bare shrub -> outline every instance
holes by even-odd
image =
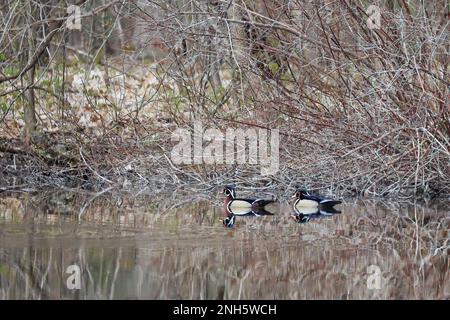
[[[174,126],[191,125],[193,119],[203,119],[221,128],[251,126],[280,129],[282,135],[281,170],[271,181],[286,187],[298,181],[315,189],[329,189],[333,192],[381,195],[402,194],[409,196],[449,194],[449,144],[448,3],[444,1],[376,1],[381,17],[379,28],[369,29],[366,3],[362,1],[223,1],[95,1],[91,3],[77,2],[83,10],[83,29],[77,33],[65,27],[66,8],[43,2],[27,2],[29,10],[14,1],[5,1],[1,8],[0,67],[1,135],[16,139],[19,131],[32,132],[36,124],[40,131],[71,132],[77,130],[79,138],[71,142],[67,152],[57,152],[47,157],[52,164],[55,158],[76,162],[84,170],[92,173],[79,150],[91,150],[90,143],[104,151],[91,153],[91,161],[99,163],[100,176],[115,182],[121,179],[117,166],[129,160],[131,154],[137,159],[145,159],[148,134],[158,132],[158,141],[166,141]],[[177,168],[211,183],[220,183],[204,173],[213,171],[222,174],[230,168],[203,165],[201,169],[194,167]],[[167,167],[166,156],[172,145],[164,143],[159,145],[155,161]],[[12,161],[11,153],[30,153],[2,142],[0,148],[7,161]],[[143,176],[155,175],[151,165],[140,162]],[[106,149],[128,148],[132,144],[135,148],[113,156]],[[245,165],[235,172],[252,172]],[[20,120],[24,111],[25,124]]]

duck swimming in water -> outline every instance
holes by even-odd
[[[225,218],[221,221],[225,227],[232,228],[234,225],[236,220],[236,216],[248,216],[256,216],[256,217],[268,215],[275,215],[265,209],[268,204],[276,202],[275,200],[258,199],[240,198],[236,198],[236,191],[234,185],[228,185],[224,187],[223,192],[226,197],[224,201],[224,206]]]
[[[236,198],[236,193],[234,185],[228,185],[224,187],[223,192],[226,197],[224,201],[224,207],[227,212],[234,215],[246,215],[252,213],[256,215],[263,215],[272,214],[266,210],[266,206],[277,201],[275,200],[262,199],[240,198]]]
[[[313,195],[309,194],[306,190],[302,189],[297,189],[293,196],[296,199],[293,205],[294,211],[298,214],[304,214],[310,212],[310,214],[322,211],[326,212],[327,211],[334,210],[334,206],[343,202],[341,201],[332,199]]]

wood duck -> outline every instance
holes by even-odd
[[[306,190],[302,189],[297,189],[293,196],[296,200],[293,205],[294,210],[296,214],[315,214],[322,211],[325,212],[331,212],[332,210],[337,211],[332,207],[341,203],[341,201],[322,197],[318,196],[310,195]]]
[[[228,185],[224,187],[223,192],[226,197],[224,201],[224,206],[225,212],[236,216],[253,215],[259,216],[262,215],[274,215],[265,209],[268,204],[276,202],[275,200],[257,199],[240,198],[236,198],[236,193],[234,185]]]

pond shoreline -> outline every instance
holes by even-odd
[[[169,192],[179,189],[185,189],[194,192],[210,192],[230,183],[257,190],[271,189],[273,193],[291,192],[297,186],[302,186],[313,192],[344,197],[352,197],[363,196],[390,199],[417,199],[450,198],[450,186],[445,178],[448,172],[440,170],[440,175],[435,174],[428,180],[415,180],[409,175],[396,171],[396,167],[378,167],[374,164],[371,169],[357,163],[364,155],[361,151],[356,152],[343,162],[339,155],[325,154],[315,163],[301,157],[294,163],[292,159],[293,153],[308,154],[310,146],[286,142],[280,146],[279,171],[271,175],[261,175],[261,166],[246,164],[205,164],[177,165],[170,159],[174,144],[171,140],[171,135],[176,126],[168,126],[153,126],[146,136],[125,135],[120,132],[99,136],[85,135],[79,132],[46,132],[36,133],[28,146],[22,139],[0,138],[0,192],[22,189],[42,190],[60,188],[93,190],[97,192],[110,188],[126,191],[135,191],[149,188],[159,192]],[[412,172],[415,165],[406,162],[399,165]]]

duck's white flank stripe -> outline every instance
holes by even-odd
[[[330,199],[325,199],[321,201],[321,204],[326,204],[328,202],[333,202],[336,200]]]

